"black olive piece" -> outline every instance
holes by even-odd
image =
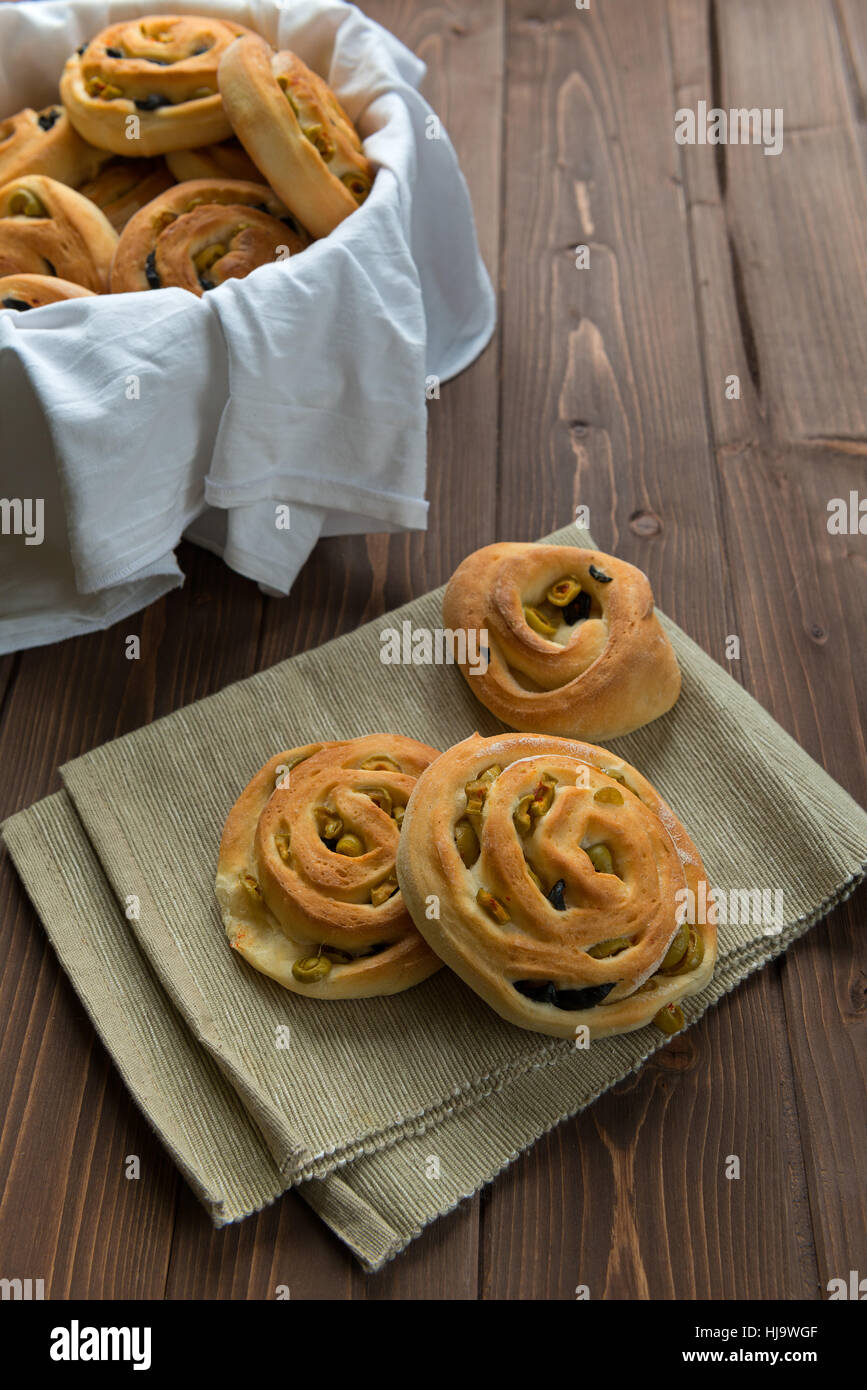
[[[557,989],[553,982],[547,981],[522,980],[513,982],[513,986],[518,992],[536,1002],[546,1003],[565,1011],[575,1011],[593,1007],[603,1001],[618,982],[612,982],[576,990]]]
[[[146,258],[144,270],[145,276],[151,289],[158,289],[162,287],[161,278],[156,268],[155,257],[155,251],[151,251]]]
[[[199,276],[199,282],[201,287],[205,292],[216,288],[216,283],[206,277]]]
[[[2,301],[2,307],[19,311],[25,311],[30,310],[33,306],[28,303],[13,296],[7,296]]]
[[[612,582],[613,577],[608,575],[603,571],[592,564],[589,567],[589,573],[597,582],[606,584]]]
[[[556,882],[546,896],[548,900],[555,909],[563,912],[566,908],[564,893],[565,893],[565,880],[561,879]]]
[[[87,47],[87,44],[83,44],[75,50],[78,57],[83,55]]]
[[[53,108],[41,113],[38,117],[38,124],[43,131],[49,131],[61,116],[62,112],[60,108]]]
[[[286,225],[298,236],[303,236],[302,228],[295,218],[289,214],[288,216],[281,218],[280,221]]]
[[[114,58],[123,58],[124,56],[123,52],[119,49],[112,47],[107,47],[105,51],[107,56]]]
[[[53,263],[47,258],[43,258],[47,269],[46,273],[51,276],[57,277],[57,270]]]
[[[171,65],[168,60],[157,58],[149,57],[144,60],[154,65],[163,66],[169,66]]]
[[[210,47],[209,45],[204,45],[197,48],[192,52],[191,56],[199,56],[203,54],[208,52]]]
[[[589,593],[582,590],[566,607],[563,611],[564,622],[569,625],[573,625],[577,622],[587,619],[590,615],[591,607],[591,597]]]
[[[147,97],[135,100],[135,105],[138,109],[146,111],[152,111],[172,104],[168,99],[157,94],[149,94]]]

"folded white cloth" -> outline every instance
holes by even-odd
[[[232,18],[260,32],[277,47],[290,47],[329,80],[360,129],[378,173],[368,201],[328,237],[295,256],[196,298],[179,289],[65,302],[26,313],[0,310],[0,496],[11,504],[0,512],[0,636],[0,653],[58,639],[117,621],[184,581],[172,553],[183,532],[271,591],[286,594],[319,535],[425,527],[426,379],[445,381],[474,360],[494,331],[494,294],[479,254],[467,190],[448,136],[416,89],[426,68],[390,34],[342,0],[226,0],[192,5],[156,0],[50,0],[0,6],[0,114],[56,101],[57,81],[67,54],[108,23],[145,13],[191,12]],[[43,500],[45,539],[28,545],[15,504]]]

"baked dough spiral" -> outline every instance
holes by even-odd
[[[197,16],[150,15],[108,26],[68,59],[60,83],[60,94],[77,131],[92,144],[120,155],[151,156],[219,141],[232,134],[217,88],[217,68],[222,54],[235,38],[250,31],[230,21]]]
[[[253,778],[228,815],[220,847],[216,891],[230,944],[255,968],[294,992],[330,999],[394,994],[421,982],[441,966],[414,927],[398,890],[394,866],[404,809],[419,775],[438,755],[437,750],[402,736],[378,734],[347,741],[313,744],[276,755]]]
[[[532,544],[500,543],[484,547],[466,558],[452,576],[443,599],[445,628],[488,633],[488,669],[471,675],[465,663],[461,668],[478,700],[506,724],[518,730],[578,737],[595,743],[630,732],[667,712],[679,697],[681,678],[675,654],[656,616],[650,583],[641,571],[623,561],[597,551]]]
[[[27,174],[42,174],[73,187],[94,176],[107,157],[106,153],[91,146],[79,135],[70,122],[68,114],[59,103],[39,111],[27,108],[0,122],[0,185]]]
[[[94,297],[93,292],[81,286],[57,277],[23,273],[0,277],[0,308],[24,311],[63,300],[82,297]]]
[[[476,735],[445,752],[420,778],[405,816],[398,855],[398,881],[412,918],[434,951],[503,1018],[532,1031],[571,1038],[583,1024],[590,1039],[633,1030],[655,1020],[666,1033],[682,1027],[677,1001],[704,988],[713,970],[717,935],[713,925],[690,926],[685,920],[704,874],[701,857],[673,812],[635,769],[605,749],[570,740],[520,733],[485,739]],[[430,917],[430,894],[439,898],[439,918]]]
[[[228,47],[221,60],[217,78],[226,110],[237,137],[275,191],[315,238],[326,236],[364,201],[372,186],[374,169],[364,154],[358,133],[329,86],[289,50],[274,54],[259,36],[250,34]]]
[[[262,181],[262,175],[236,138],[194,149],[166,153],[166,163],[177,181],[182,182],[197,179],[235,179],[258,183]]]
[[[132,159],[116,157],[109,158],[96,177],[80,185],[77,190],[100,208],[119,234],[126,224],[135,213],[174,184],[175,180],[162,159]]]
[[[259,266],[304,249],[306,238],[279,199],[265,185],[229,180],[193,180],[174,186],[142,208],[127,224],[120,239],[111,274],[111,288],[114,293],[178,286],[199,295],[231,278],[243,278]]]
[[[80,194],[57,181],[43,175],[28,175],[12,181],[0,188],[0,276],[22,272],[59,277],[99,293],[106,291],[111,264],[118,242],[117,234],[100,209]]]

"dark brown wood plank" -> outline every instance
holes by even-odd
[[[867,598],[867,543],[863,536],[831,536],[827,528],[829,499],[864,490],[863,387],[865,367],[863,222],[865,190],[846,82],[845,46],[834,34],[834,9],[828,5],[748,6],[708,7],[696,0],[673,0],[670,7],[678,104],[689,105],[710,89],[716,105],[782,105],[788,131],[782,156],[768,158],[754,150],[685,148],[686,189],[701,298],[707,391],[717,449],[743,678],[753,693],[813,756],[863,803],[867,800],[864,719],[867,660],[858,637]],[[855,924],[864,922],[866,906],[863,892],[793,949],[779,966],[794,1081],[795,1114],[803,1137],[806,1186],[817,1260],[810,1296],[824,1294],[828,1279],[848,1270],[867,1233],[864,1195],[857,1185],[865,1139],[863,1109],[849,1102],[863,1088],[864,1050],[863,948],[858,952]],[[741,401],[725,400],[724,379],[733,370],[742,378]],[[825,294],[826,269],[834,277],[834,297]]]
[[[587,504],[596,541],[646,569],[661,606],[719,661],[734,618],[702,363],[701,326],[677,143],[665,4],[614,4],[568,15],[561,5],[526,4],[511,8],[507,71],[508,115],[500,534],[531,537],[566,521],[574,503]],[[784,1012],[776,973],[765,972],[580,1118],[552,1134],[493,1188],[484,1209],[484,1296],[570,1298],[583,1283],[593,1298],[785,1297],[814,1290],[815,1274]],[[784,1105],[763,1118],[763,1134],[756,1133],[755,1113],[763,1095],[783,1093]],[[750,1181],[727,1182],[723,1161],[737,1153]],[[590,245],[590,269],[576,270],[573,247]]]

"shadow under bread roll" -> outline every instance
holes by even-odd
[[[230,278],[242,278],[261,265],[268,264],[303,250],[308,241],[287,209],[267,186],[232,180],[194,180],[173,186],[133,216],[120,238],[111,274],[111,290],[116,293],[173,287],[184,288],[199,296]]]
[[[79,186],[78,191],[101,209],[119,234],[133,215],[167,189],[174,185],[175,179],[162,159],[131,159],[115,157],[108,160],[96,177]]]

